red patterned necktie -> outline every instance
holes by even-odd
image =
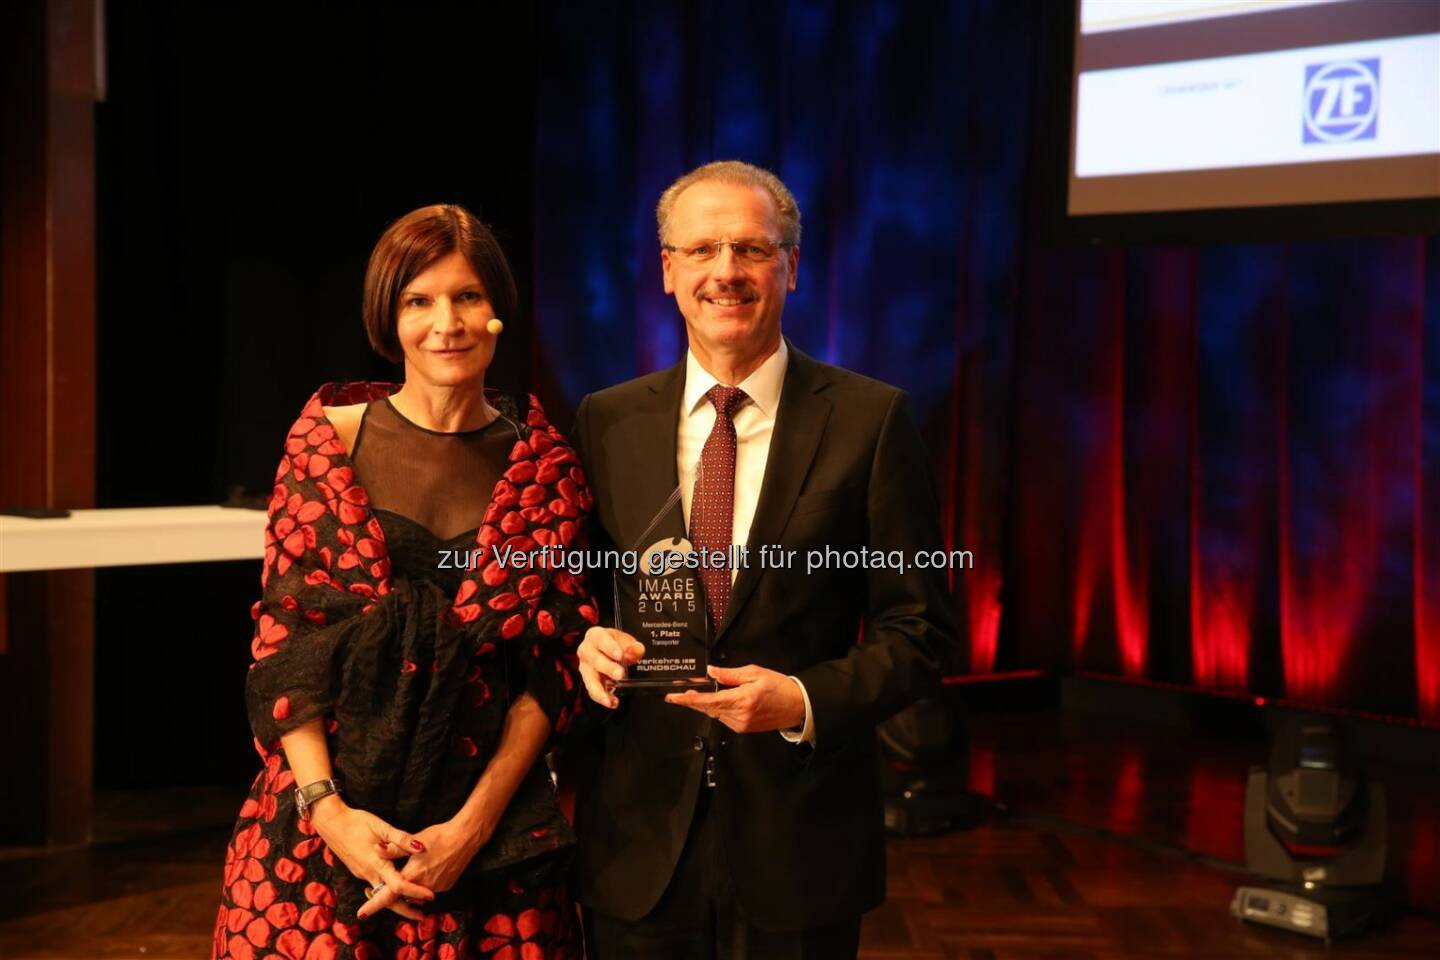
[[[703,551],[729,551],[732,541],[737,436],[732,417],[735,411],[748,396],[739,388],[717,384],[705,394],[716,409],[716,422],[702,449],[690,510],[691,539],[695,549]],[[731,593],[731,569],[726,565],[718,569],[701,568],[700,573],[713,624],[717,627],[723,621]]]

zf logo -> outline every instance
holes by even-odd
[[[1379,96],[1379,58],[1358,60],[1345,60],[1307,66],[1304,99],[1304,121],[1303,142],[1308,143],[1332,143],[1376,138]]]

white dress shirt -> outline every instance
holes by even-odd
[[[748,396],[732,414],[737,438],[731,544],[747,544],[762,485],[788,359],[788,350],[783,338],[778,348],[738,386]],[[715,424],[717,413],[705,394],[721,381],[703,367],[692,351],[687,353],[685,382],[676,446],[682,509],[687,531],[697,469],[701,452]],[[805,721],[801,731],[780,731],[788,741],[814,743],[813,717],[807,691],[798,679],[791,677],[800,688],[805,704]],[[732,584],[739,569],[731,569]],[[758,564],[758,557],[750,557],[749,562]]]

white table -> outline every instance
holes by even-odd
[[[266,511],[212,506],[163,507],[73,510],[69,517],[39,519],[0,515],[0,573],[27,571],[255,559],[263,557]]]
[[[73,510],[69,517],[40,519],[0,515],[0,574],[76,570],[103,567],[259,559],[263,554],[266,511],[212,506],[169,507]],[[68,605],[50,613],[38,642],[51,662],[50,717],[40,729],[51,743],[50,785],[40,794],[48,842],[86,842],[91,830],[94,699],[93,628],[80,622],[94,617],[93,586],[73,585]],[[0,655],[7,653],[8,639],[3,620],[8,614],[5,592],[12,588],[0,576]],[[69,625],[55,626],[56,616]]]

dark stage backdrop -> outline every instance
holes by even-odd
[[[959,673],[1022,667],[1072,668],[1440,721],[1440,240],[1418,236],[1257,244],[1078,249],[1046,233],[1066,150],[1068,16],[1054,16],[1065,5],[997,1],[947,4],[768,2],[545,8],[541,14],[533,221],[537,385],[554,404],[573,406],[585,392],[674,362],[683,354],[683,325],[661,287],[652,203],[674,176],[709,159],[743,158],[775,169],[798,196],[806,224],[798,290],[788,303],[784,329],[806,352],[909,389],[929,440],[950,544],[975,551],[976,568],[954,575],[957,609],[966,628],[955,657]]]
[[[325,380],[398,378],[400,369],[372,354],[359,317],[368,252],[389,221],[422,204],[457,201],[492,222],[511,257],[521,292],[522,314],[509,318],[489,383],[510,391],[529,389],[530,151],[534,124],[534,20],[525,5],[301,7],[167,3],[106,5],[108,99],[96,107],[98,224],[98,506],[113,507],[219,503],[233,485],[268,493],[286,430],[314,389]],[[258,561],[107,569],[97,572],[97,782],[106,787],[214,781],[247,784],[256,762],[244,711],[243,687],[253,626],[248,611],[260,589]],[[156,749],[158,703],[167,719],[162,748]]]

